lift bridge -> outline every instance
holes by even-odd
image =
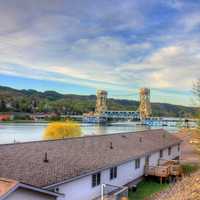
[[[93,112],[84,114],[83,119],[84,122],[99,123],[104,122],[108,120],[138,120],[148,118],[151,114],[150,94],[150,90],[147,88],[141,88],[140,91],[140,104],[139,108],[135,111],[122,111],[108,110],[107,107],[107,91],[102,90],[98,90],[97,93],[96,105],[94,114]]]
[[[116,121],[121,120],[130,121],[128,120],[135,121],[140,120],[142,125],[153,126],[168,126],[172,127],[176,126],[185,127],[196,127],[197,125],[197,120],[193,119],[166,118],[154,117],[151,116],[151,112],[150,93],[150,89],[146,88],[142,88],[139,90],[139,94],[140,100],[139,107],[137,110],[133,111],[122,111],[108,110],[107,105],[107,91],[102,90],[98,90],[97,93],[96,105],[95,112],[93,112],[87,113],[82,116],[83,122],[90,123],[103,123],[109,121],[107,120],[112,120]]]
[[[96,108],[95,112],[98,116],[99,115],[106,117],[108,119],[122,119],[126,120],[143,119],[150,117],[151,113],[150,94],[150,89],[146,88],[141,88],[139,92],[140,98],[140,104],[139,108],[135,111],[118,111],[108,110],[107,107],[107,91],[102,90],[98,90],[97,93]]]

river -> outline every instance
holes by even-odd
[[[0,144],[4,144],[16,142],[22,142],[33,141],[42,140],[42,135],[44,131],[47,126],[47,123],[0,123]],[[119,123],[113,123],[106,125],[83,124],[81,124],[82,135],[95,135],[106,134],[124,132],[134,132],[149,129],[148,127],[138,125],[134,122],[123,122]],[[167,127],[165,127],[168,131],[172,132],[176,132],[178,129],[175,127],[171,128]],[[160,127],[150,127],[153,128],[162,128]]]

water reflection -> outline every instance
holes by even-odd
[[[44,130],[47,126],[47,123],[1,123],[0,126],[0,143],[2,144],[7,143],[20,142],[31,141],[42,140],[42,134]],[[105,126],[100,125],[88,124],[81,124],[82,134],[85,135],[97,135],[114,133],[127,132],[132,132],[144,130],[148,129],[148,127],[143,126],[139,126],[134,122],[124,122],[119,123],[112,123]],[[177,128],[173,128],[169,129],[168,127],[164,127],[166,128],[170,131],[172,132],[177,131]],[[155,128],[161,128],[159,127],[152,127]]]

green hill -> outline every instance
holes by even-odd
[[[37,112],[46,112],[69,113],[67,112],[73,113],[80,114],[91,111],[94,111],[95,107],[96,95],[83,96],[85,95],[65,94],[61,94],[57,92],[53,91],[49,91],[41,92],[34,90],[17,90],[12,88],[0,86],[0,112],[30,112],[28,113]],[[197,108],[169,104],[163,103],[152,103],[153,116],[187,117],[191,117],[197,115]],[[117,99],[110,98],[108,101],[108,110],[137,110],[139,103],[138,101],[122,99]]]

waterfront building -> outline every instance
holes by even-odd
[[[117,187],[122,188],[128,184],[135,183],[144,176],[144,169],[147,164],[151,166],[156,166],[160,159],[179,159],[180,153],[180,146],[181,140],[164,130],[153,130],[141,131],[134,133],[124,133],[79,137],[60,140],[41,141],[3,145],[0,145],[0,177],[17,180],[24,183],[33,185],[43,189],[64,194],[64,197],[57,197],[58,200],[62,199],[67,200],[92,200],[101,196],[102,186],[108,185],[113,186],[113,190]]]

